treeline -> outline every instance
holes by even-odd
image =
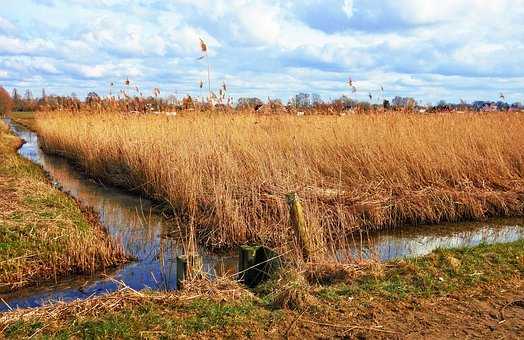
[[[48,111],[110,111],[143,113],[166,112],[174,112],[186,110],[205,110],[212,109],[224,111],[244,110],[251,110],[264,114],[288,113],[301,114],[338,114],[348,111],[359,113],[381,110],[427,112],[460,111],[496,111],[523,110],[524,106],[519,103],[508,104],[504,102],[477,101],[469,104],[462,101],[458,104],[451,104],[441,101],[436,105],[420,105],[414,98],[397,96],[390,101],[381,96],[375,99],[370,93],[368,101],[359,101],[351,97],[344,95],[338,98],[325,101],[317,94],[300,93],[294,96],[285,104],[279,99],[273,99],[269,98],[265,101],[255,97],[241,97],[235,104],[229,97],[226,102],[214,98],[210,100],[195,99],[189,95],[183,98],[179,98],[172,96],[165,98],[159,97],[159,92],[155,91],[153,96],[146,97],[142,95],[131,96],[124,92],[117,96],[100,97],[96,92],[90,92],[85,98],[81,99],[74,93],[68,96],[48,95],[44,89],[39,97],[35,97],[30,89],[21,94],[17,89],[13,89],[11,96],[5,89],[0,87],[0,114],[12,111],[19,112]]]
[[[14,89],[11,94],[13,111],[18,112],[49,111],[58,111],[65,110],[70,111],[93,110],[111,110],[127,112],[133,112],[168,111],[176,106],[174,102],[169,103],[169,100],[157,97],[137,97],[125,96],[121,98],[112,96],[105,98],[100,97],[97,93],[91,92],[82,100],[74,93],[69,96],[47,95],[46,91],[42,89],[42,95],[39,97],[34,97],[31,91],[27,90],[22,96],[17,89]]]

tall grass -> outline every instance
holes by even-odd
[[[214,247],[225,247],[247,242],[258,242],[283,246],[292,240],[285,194],[296,191],[304,201],[308,222],[322,229],[326,242],[339,248],[353,239],[350,232],[395,227],[400,225],[478,219],[494,216],[522,215],[524,211],[524,117],[518,114],[498,113],[481,115],[475,114],[410,115],[400,114],[295,117],[289,116],[263,117],[251,115],[194,114],[179,117],[107,115],[48,113],[38,118],[37,125],[45,150],[65,156],[75,161],[91,175],[117,185],[143,192],[170,205],[178,216],[185,216],[196,228],[200,240]]]

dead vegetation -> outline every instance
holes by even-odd
[[[303,201],[307,223],[321,228],[326,244],[339,250],[351,242],[357,242],[349,232],[396,227],[405,224],[419,224],[481,219],[489,217],[522,215],[524,211],[524,151],[521,137],[524,132],[524,121],[520,115],[512,113],[415,115],[393,113],[368,115],[294,117],[290,116],[264,117],[252,115],[190,114],[174,117],[141,115],[48,113],[40,116],[36,124],[45,150],[74,160],[92,176],[129,189],[141,191],[169,205],[178,216],[186,216],[195,226],[199,240],[212,247],[227,247],[252,242],[285,247],[292,240],[285,195],[296,191]]]

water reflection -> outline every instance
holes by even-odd
[[[349,258],[362,258],[366,259],[373,258],[385,261],[399,258],[414,257],[426,255],[439,248],[445,249],[477,246],[481,244],[492,244],[513,242],[524,238],[524,218],[513,218],[511,219],[503,219],[491,220],[487,222],[415,226],[383,231],[369,235],[363,236],[361,245],[352,247],[349,251],[341,250],[337,252],[338,260],[343,261]]]
[[[156,290],[167,290],[176,289],[176,257],[182,254],[183,250],[178,241],[165,235],[173,235],[174,226],[166,220],[149,200],[134,196],[114,188],[107,188],[85,177],[62,158],[44,154],[39,148],[37,135],[6,119],[14,133],[26,141],[18,153],[39,164],[49,173],[55,184],[80,201],[83,205],[93,208],[99,215],[102,223],[113,237],[121,241],[128,253],[136,257],[137,261],[127,265],[120,269],[94,277],[80,277],[64,280],[57,284],[17,291],[12,294],[0,295],[11,307],[31,307],[41,305],[51,300],[69,300],[88,297],[114,291],[119,287],[115,281],[120,281],[137,290],[148,288]],[[437,248],[445,248],[477,245],[481,243],[498,243],[509,242],[524,238],[523,218],[495,222],[413,227],[380,232],[363,238],[347,251],[338,251],[336,256],[342,261],[361,256],[365,258],[375,257],[385,260],[401,257],[425,255]],[[218,256],[211,254],[203,254],[204,268],[208,273],[218,275],[236,272],[238,262],[236,256]],[[0,303],[0,311],[6,311],[8,307]]]

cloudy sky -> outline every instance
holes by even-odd
[[[213,88],[226,81],[232,96],[280,97],[286,99],[299,91],[314,92],[327,99],[351,92],[346,84],[348,77],[352,77],[358,90],[356,96],[364,100],[370,91],[378,101],[382,85],[385,97],[412,96],[422,102],[486,99],[496,100],[502,91],[509,102],[524,101],[524,0],[305,0],[301,1],[259,0],[1,0],[0,23],[0,84],[7,88],[31,89],[38,95],[43,87],[48,93],[67,94],[74,92],[82,96],[92,89],[107,96],[110,81],[121,85],[126,76],[141,87],[146,95],[158,86],[164,95],[199,94],[198,82],[207,79],[207,65],[197,59],[200,55],[198,38],[202,37],[209,45]]]

